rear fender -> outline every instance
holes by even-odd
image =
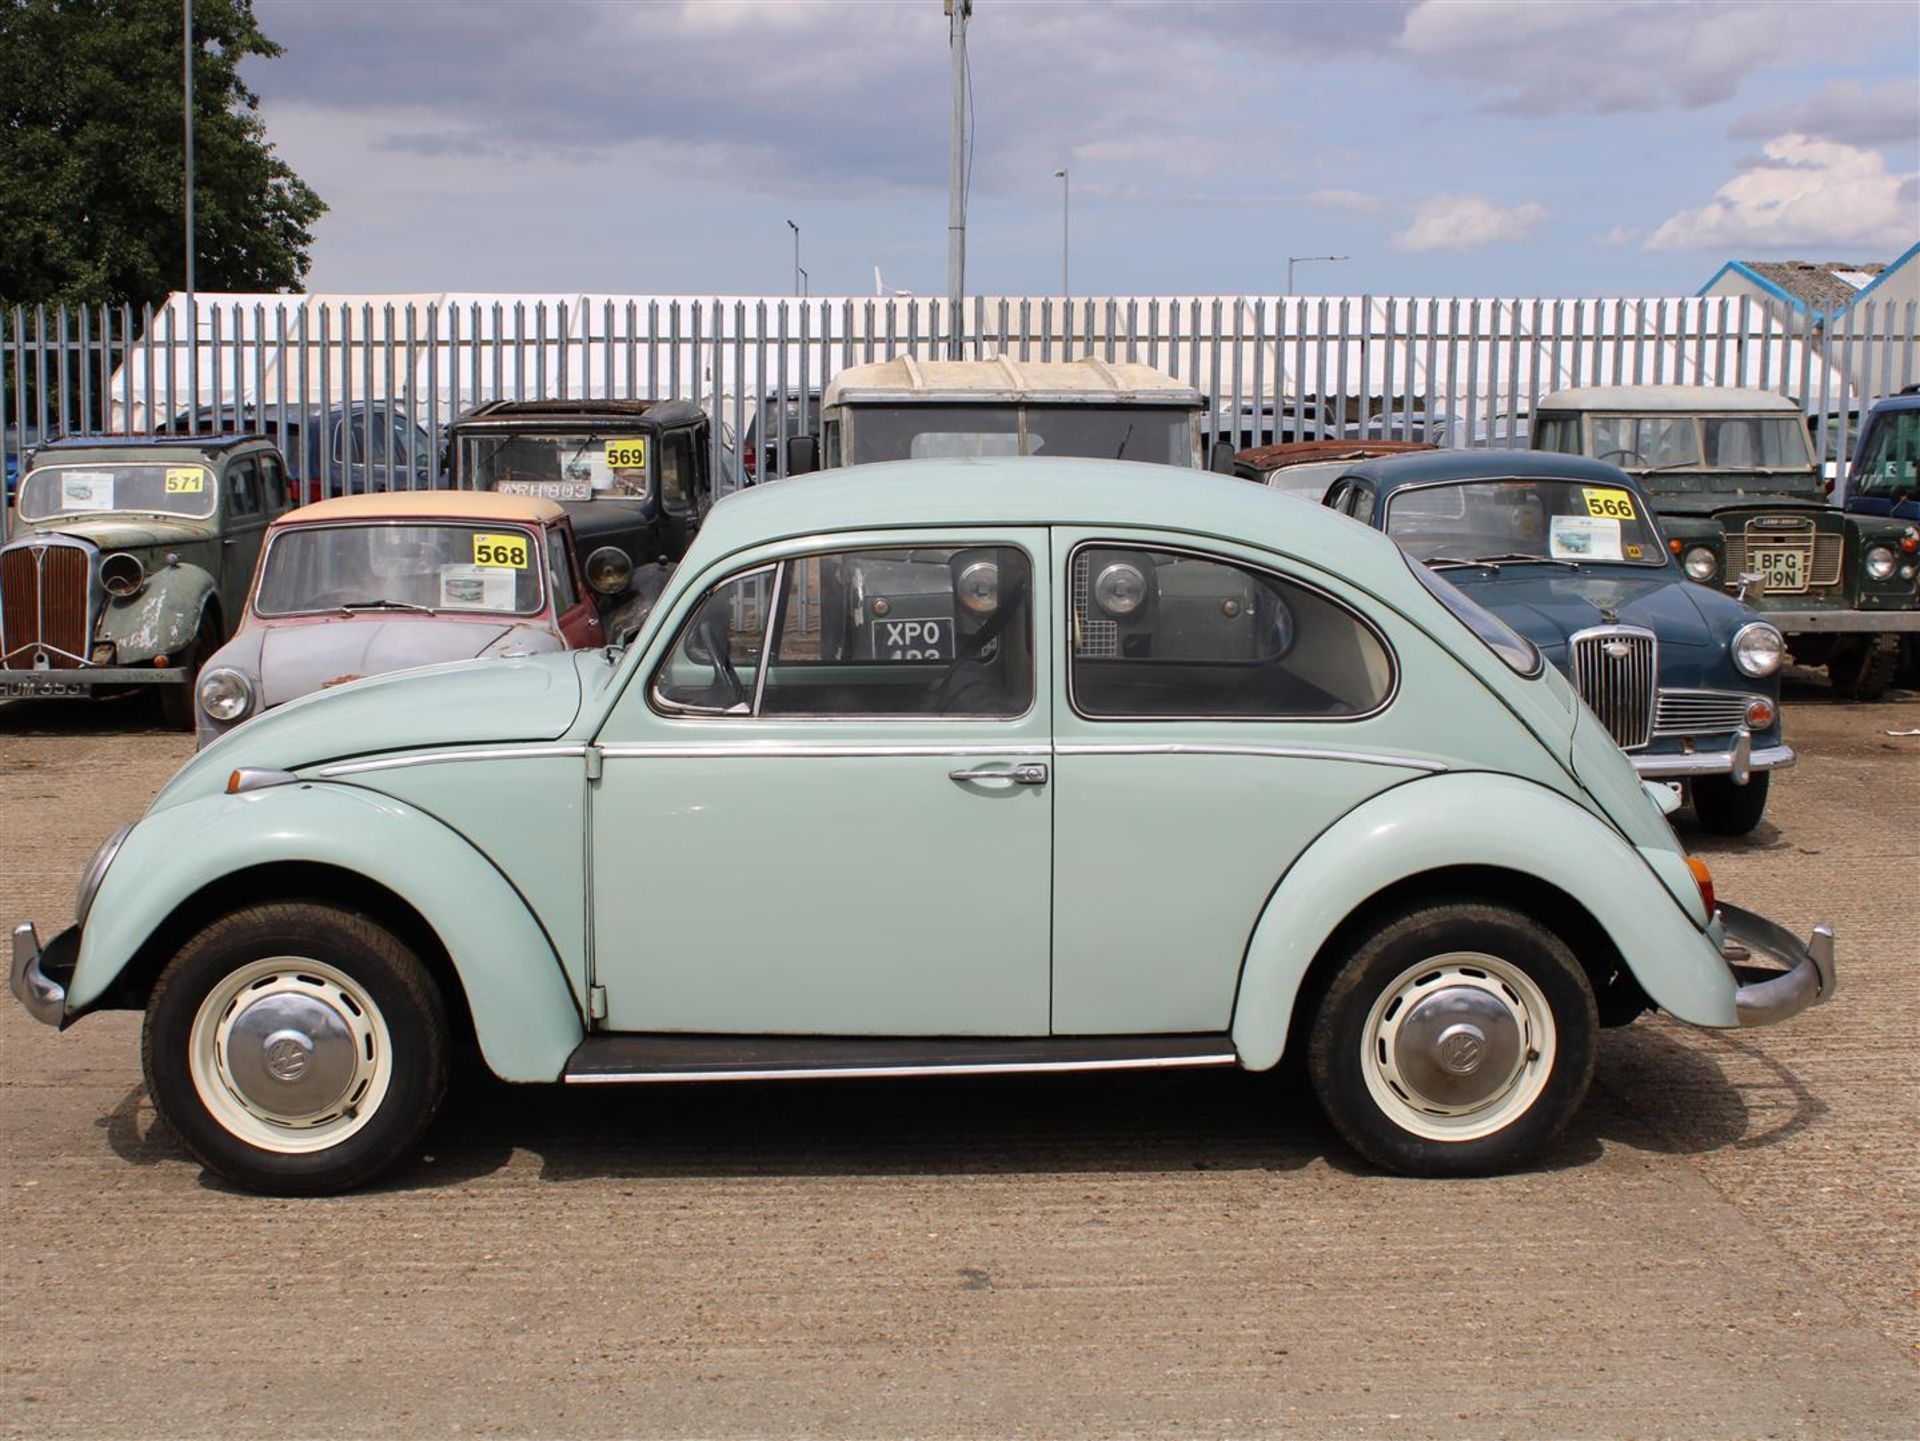
[[[221,793],[149,814],[131,832],[107,873],[85,924],[68,1006],[72,1015],[97,1002],[175,911],[228,875],[279,862],[319,864],[358,874],[398,896],[419,913],[440,939],[464,990],[482,1053],[492,1071],[510,1082],[555,1080],[584,1033],[579,1009],[554,947],[508,880],[470,843],[436,819],[397,800],[361,789],[303,782],[229,796]],[[230,898],[235,908],[272,897],[237,893]]]
[[[1543,882],[1578,900],[1607,935],[1646,994],[1661,1008],[1694,1025],[1735,1026],[1734,979],[1702,921],[1684,910],[1653,870],[1683,863],[1671,853],[1637,849],[1589,812],[1544,787],[1497,773],[1448,773],[1402,784],[1358,806],[1316,839],[1282,878],[1254,929],[1244,961],[1233,1021],[1235,1047],[1245,1067],[1258,1071],[1276,1064],[1285,1049],[1293,1010],[1309,971],[1342,924],[1385,890],[1423,874],[1468,866],[1506,871]]]

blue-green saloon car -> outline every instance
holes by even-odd
[[[238,728],[199,754],[87,868],[73,925],[42,948],[30,924],[15,929],[12,987],[34,1016],[61,1027],[97,1008],[145,1008],[144,1065],[156,1108],[211,1171],[261,1191],[321,1192],[361,1183],[413,1147],[447,1088],[452,1040],[470,1030],[487,1065],[507,1081],[594,1084],[1218,1066],[1263,1071],[1297,1051],[1338,1130],[1373,1163],[1422,1175],[1485,1172],[1532,1156],[1568,1121],[1590,1083],[1598,1026],[1655,1006],[1701,1027],[1778,1022],[1834,992],[1833,931],[1819,925],[1808,942],[1714,897],[1665,820],[1672,794],[1647,785],[1534,647],[1379,534],[1227,478],[1107,460],[1015,459],[873,465],[720,503],[635,640],[621,648],[474,662],[371,678],[296,701]],[[951,656],[877,663],[854,653],[843,618],[820,613],[825,574],[908,553],[983,561]],[[1160,594],[1196,595],[1193,573],[1212,573],[1220,625],[1156,608]],[[1167,633],[1116,622],[1164,612],[1181,622]]]
[[[1671,551],[1646,494],[1628,473],[1600,461],[1548,452],[1455,450],[1374,459],[1348,466],[1326,491],[1324,504],[1382,530],[1535,644],[1568,677],[1643,777],[1683,783],[1700,825],[1722,835],[1752,832],[1764,814],[1772,771],[1793,765],[1795,754],[1783,739],[1780,698],[1786,643],[1780,631],[1736,597],[1689,580]]]

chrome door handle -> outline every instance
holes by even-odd
[[[1047,784],[1049,772],[1045,763],[1023,763],[1011,767],[985,766],[950,771],[950,779],[957,782],[1005,781],[1018,785],[1034,786]]]

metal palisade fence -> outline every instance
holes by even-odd
[[[1539,396],[1574,385],[1665,384],[1758,387],[1794,398],[1807,411],[1819,452],[1843,473],[1861,417],[1873,402],[1917,381],[1915,302],[1860,303],[1826,323],[1752,298],[1514,299],[1331,297],[973,298],[958,308],[927,298],[786,300],[639,296],[433,294],[381,296],[264,295],[176,296],[157,307],[16,307],[0,314],[0,442],[10,473],[22,450],[57,435],[121,431],[266,429],[285,437],[290,417],[323,447],[316,472],[331,490],[351,462],[390,486],[435,483],[446,425],[469,407],[494,399],[687,398],[714,415],[715,475],[738,484],[740,441],[811,429],[822,386],[842,368],[894,356],[1142,361],[1187,381],[1209,397],[1213,432],[1241,443],[1363,435],[1429,439],[1445,445],[1526,446],[1528,418]],[[757,445],[750,478],[761,478],[785,448]]]

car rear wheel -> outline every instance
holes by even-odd
[[[143,1066],[156,1109],[203,1166],[239,1186],[272,1194],[324,1194],[361,1185],[412,1147],[436,1111],[448,1081],[448,1038],[443,1002],[431,975],[398,939],[368,918],[334,906],[292,902],[253,906],[218,920],[190,940],[164,970],[149,1001],[143,1035]]]
[[[1740,836],[1750,833],[1759,823],[1764,813],[1770,787],[1770,773],[1755,773],[1744,786],[1734,784],[1729,777],[1713,776],[1697,778],[1690,785],[1690,796],[1696,818],[1704,829],[1719,835]]]
[[[1366,934],[1330,985],[1312,1020],[1307,1061],[1316,1092],[1335,1129],[1366,1159],[1388,1170],[1427,1176],[1473,1175],[1509,1169],[1537,1155],[1564,1127],[1586,1095],[1596,1052],[1597,1014],[1591,987],[1578,961],[1555,935],[1519,911],[1482,902],[1423,906],[1388,918]]]
[[[1827,663],[1830,685],[1840,699],[1872,702],[1882,698],[1894,679],[1900,660],[1899,637],[1893,635],[1879,636],[1850,637],[1836,647]]]

